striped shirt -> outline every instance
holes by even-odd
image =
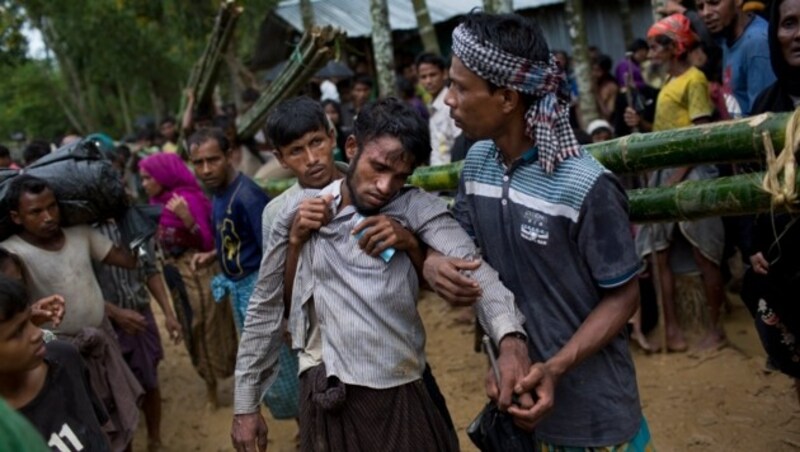
[[[641,267],[630,230],[626,195],[616,178],[588,154],[567,159],[560,163],[552,174],[546,174],[538,162],[537,150],[534,146],[508,166],[493,141],[479,141],[468,152],[453,213],[463,227],[476,239],[486,262],[496,268],[527,319],[526,327],[531,358],[535,361],[546,361],[558,353],[599,305],[607,291],[635,279]],[[554,444],[585,447],[618,444],[629,441],[640,427],[642,418],[633,362],[628,349],[626,332],[624,328],[602,349],[562,376],[556,389],[554,409],[536,427],[536,439]]]
[[[329,376],[336,376],[345,383],[379,389],[395,387],[420,379],[425,366],[425,331],[416,307],[420,283],[407,253],[397,252],[388,263],[363,253],[351,231],[361,219],[352,205],[339,209],[341,180],[337,180],[322,190],[305,190],[292,197],[273,225],[255,291],[251,299],[237,360],[234,412],[238,414],[256,412],[259,396],[274,378],[281,335],[280,325],[283,314],[283,272],[291,223],[301,200],[327,193],[335,195],[332,203],[333,219],[310,238],[303,248],[295,282],[289,324],[294,348],[305,348],[310,324],[307,314],[309,300],[313,300],[322,339],[322,357]],[[429,246],[448,256],[465,257],[475,252],[474,244],[437,197],[414,188],[406,188],[381,209],[381,213],[394,219]],[[524,318],[516,307],[513,296],[501,283],[496,272],[486,264],[472,273],[483,289],[484,296],[476,305],[479,321],[496,342],[509,333],[523,333]]]
[[[93,261],[94,270],[105,300],[121,308],[140,311],[150,305],[150,295],[147,288],[147,279],[158,272],[155,255],[154,240],[151,238],[144,243],[145,254],[138,257],[139,263],[135,269],[128,269]],[[125,248],[119,228],[114,221],[106,221],[92,226],[120,247]]]

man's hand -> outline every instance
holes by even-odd
[[[168,332],[170,338],[176,345],[180,343],[182,339],[182,329],[180,324],[174,315],[169,316],[165,317],[165,326]]]
[[[481,266],[482,260],[469,260],[450,257],[434,252],[430,252],[424,262],[423,271],[423,276],[433,290],[446,301],[453,306],[470,306],[477,302],[483,294],[478,282],[463,274],[477,270]]]
[[[384,215],[377,215],[366,218],[353,229],[352,234],[355,235],[363,231],[363,235],[359,239],[359,247],[369,255],[375,257],[379,256],[381,252],[391,247],[401,251],[409,251],[419,248],[419,243],[413,234],[402,226],[396,221]]]
[[[529,392],[518,394],[518,400],[514,400],[514,390],[525,375],[531,363],[528,353],[527,343],[520,338],[507,336],[500,342],[500,351],[497,360],[501,380],[499,384],[496,380],[493,369],[489,369],[486,380],[486,391],[488,396],[497,403],[498,408],[502,411],[507,411],[513,415],[515,424],[528,431],[532,431],[533,427],[523,415],[535,405],[533,399]],[[516,404],[521,415],[514,415],[511,410]]]
[[[331,218],[330,204],[333,197],[329,194],[320,197],[305,199],[300,204],[294,218],[289,236],[289,243],[296,246],[304,244],[310,237],[312,233],[318,230],[329,222]]]
[[[515,418],[515,424],[528,431],[532,431],[535,427],[550,411],[554,405],[554,394],[557,383],[557,378],[553,372],[544,363],[534,363],[530,368],[526,376],[520,380],[514,389],[515,393],[520,395],[524,394],[529,396],[532,391],[535,395],[535,401],[532,406],[528,407],[520,406],[521,407],[512,406],[507,410]]]
[[[266,422],[259,412],[245,414],[238,414],[234,416],[231,433],[231,437],[234,448],[238,452],[265,452],[267,449],[267,442],[268,428]]]
[[[63,297],[59,295],[52,295],[37,301],[31,305],[31,320],[34,325],[39,326],[48,322],[52,324],[54,328],[57,328],[63,319],[65,311],[65,303]]]
[[[770,265],[761,252],[759,252],[749,257],[753,270],[757,273],[763,275],[767,275],[769,270]]]
[[[205,268],[213,264],[215,260],[217,255],[216,250],[211,250],[213,251],[195,253],[192,257],[190,263],[190,269],[193,271],[197,271],[198,269]]]
[[[134,310],[120,308],[115,306],[114,308],[108,309],[108,316],[113,321],[128,334],[135,335],[145,330],[147,325],[145,316]]]

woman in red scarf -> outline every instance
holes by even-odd
[[[173,297],[176,311],[183,327],[183,335],[194,366],[207,385],[208,401],[211,408],[217,407],[217,380],[231,376],[234,370],[237,348],[237,342],[232,313],[228,305],[215,303],[211,291],[211,279],[219,270],[213,267],[193,269],[191,265],[192,256],[198,252],[206,252],[213,249],[214,241],[211,223],[211,205],[195,178],[177,154],[160,153],[150,156],[140,162],[139,166],[143,187],[151,203],[164,206],[158,229],[158,240],[167,257],[169,265],[165,267],[165,275]]]

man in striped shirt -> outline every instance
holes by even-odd
[[[454,450],[458,446],[420,381],[426,364],[424,350],[425,332],[416,307],[419,282],[409,251],[415,248],[414,237],[444,254],[463,257],[475,252],[473,242],[459,226],[440,199],[405,185],[406,177],[430,154],[428,127],[410,108],[393,98],[365,107],[356,122],[355,135],[348,139],[347,149],[355,157],[344,181],[338,179],[321,190],[306,190],[292,197],[273,225],[255,295],[263,301],[251,303],[237,361],[233,438],[237,450],[253,450],[266,445],[266,426],[258,413],[258,394],[273,379],[283,313],[285,256],[298,248],[300,260],[293,286],[284,289],[291,292],[290,330],[295,348],[306,349],[311,338],[307,335],[315,324],[319,325],[322,364],[306,371],[301,377],[301,449],[314,450],[323,447],[330,450]],[[522,345],[521,364],[527,357],[527,348],[516,336],[522,335],[524,319],[514,305],[512,294],[500,283],[494,270],[483,264],[474,271],[474,278],[482,285],[484,296],[477,306],[478,317],[495,342],[517,341]]]
[[[510,388],[501,384],[498,405],[514,416],[517,425],[533,430],[540,450],[651,450],[650,435],[641,410],[635,374],[624,327],[639,303],[637,274],[641,266],[630,232],[625,193],[616,178],[579,146],[567,119],[569,98],[564,72],[557,66],[538,25],[520,16],[472,13],[454,30],[450,90],[445,100],[456,122],[469,137],[479,140],[468,152],[454,209],[457,220],[479,244],[485,260],[496,268],[527,318],[526,328],[533,365],[519,385]],[[466,281],[456,271],[468,262],[430,257],[426,260],[425,276],[442,296],[461,302],[469,299]],[[532,405],[521,398],[519,405],[511,405],[511,388],[519,395],[534,391],[538,399]],[[489,394],[498,397],[496,386],[489,384]]]

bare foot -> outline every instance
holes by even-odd
[[[666,343],[667,351],[670,352],[679,353],[687,351],[689,347],[682,333],[678,330],[667,333],[667,345]]]
[[[640,331],[635,331],[631,333],[631,337],[635,342],[644,352],[648,354],[653,353],[658,351],[660,347],[650,344],[645,335]]]
[[[718,331],[711,331],[702,339],[698,343],[696,347],[699,351],[713,351],[721,349],[725,347],[728,343],[727,339],[724,332]]]

